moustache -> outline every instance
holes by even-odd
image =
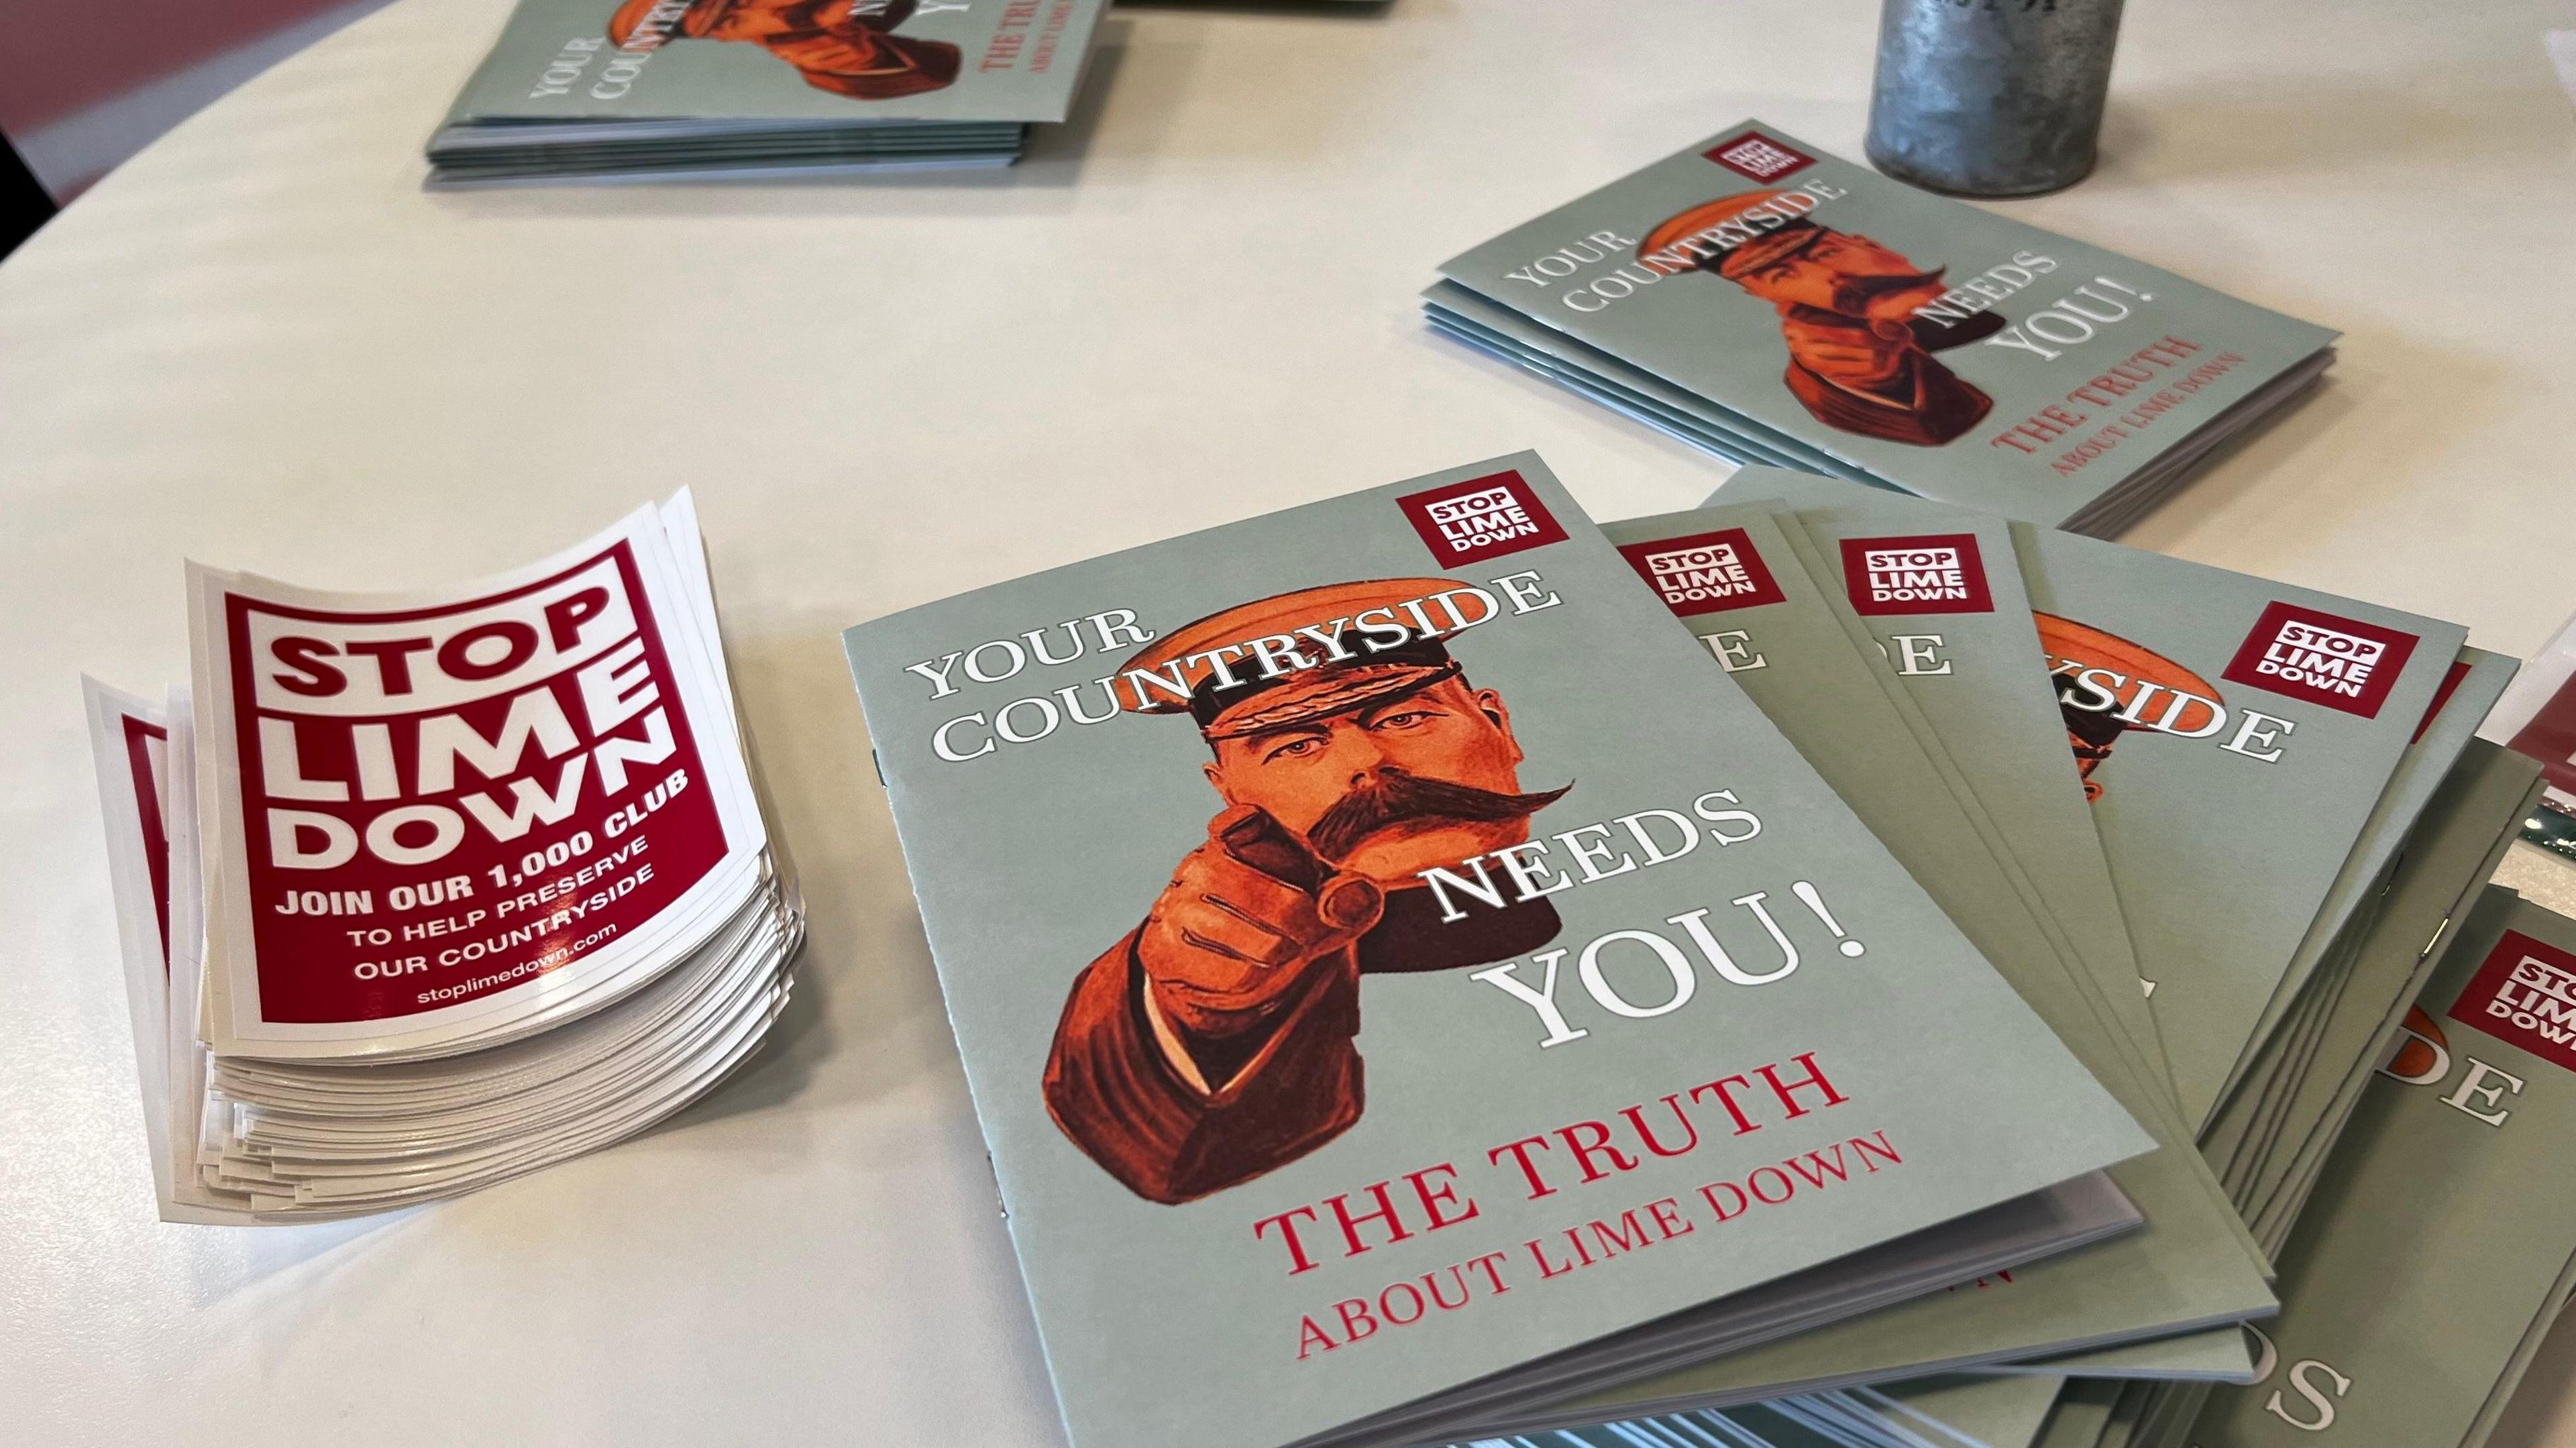
[[[1914,290],[1928,286],[1937,287],[1943,281],[1946,267],[1928,272],[1891,275],[1838,276],[1834,282],[1835,310],[1852,315],[1866,314],[1869,303],[1882,296]]]
[[[1306,832],[1310,846],[1325,859],[1338,862],[1370,834],[1390,824],[1413,820],[1488,822],[1527,818],[1563,796],[1572,784],[1550,791],[1522,794],[1493,791],[1452,781],[1425,778],[1389,769],[1374,783],[1356,788],[1339,800]]]

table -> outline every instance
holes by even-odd
[[[716,1442],[823,1436],[887,1443],[1057,1444],[1051,1399],[835,633],[846,624],[1021,572],[1530,445],[1604,518],[1691,505],[1724,473],[1710,459],[1425,334],[1411,300],[1437,260],[1747,113],[1850,156],[1863,129],[1875,7],[1794,0],[1398,0],[1390,7],[1179,5],[1116,11],[1079,113],[1010,174],[844,184],[424,194],[418,147],[498,27],[510,0],[405,0],[289,61],[187,123],[73,206],[0,271],[0,938],[0,1395],[17,1442]],[[184,671],[183,555],[331,586],[448,580],[536,556],[684,483],[699,490],[744,699],[813,908],[799,1003],[762,1061],[712,1099],[648,1138],[470,1199],[361,1224],[253,1232],[166,1227],[153,1220],[75,672],[150,690]],[[2167,0],[2132,9],[2101,172],[2079,188],[2009,210],[2348,332],[2334,382],[2131,534],[2139,544],[2465,621],[2481,646],[2528,653],[2560,622],[2576,521],[2564,485],[2576,119],[2542,57],[2541,30],[2576,23],[2569,0],[2442,7],[2332,0]],[[2501,1444],[2576,1443],[2572,1340],[2546,1356]]]

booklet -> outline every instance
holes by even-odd
[[[1522,453],[1003,583],[852,628],[845,640],[1068,1429],[1077,1446],[1420,1442],[1690,1348],[1696,1314],[1834,1259],[2083,1177],[2152,1143],[1630,571],[1534,456]],[[1803,1326],[1815,1307],[1791,1283],[1766,1319]]]
[[[2576,1223],[2565,1210],[2564,1143],[2576,1128],[2576,1057],[2565,1022],[2576,1013],[2576,923],[2492,888],[2448,950],[2410,1020],[2404,1043],[2372,1082],[2281,1262],[2286,1311],[2268,1331],[2262,1380],[2214,1394],[2191,1433],[2206,1448],[2306,1443],[2329,1431],[2358,1442],[2442,1448],[2478,1444],[2576,1281]]]
[[[2057,952],[1902,715],[1892,673],[1873,666],[1871,642],[1855,617],[1840,617],[1817,569],[1773,514],[1750,504],[1610,523],[1603,530],[1648,586],[1703,644],[1712,662],[1743,687],[2082,1059],[2158,1136],[2161,1150],[2113,1169],[2112,1175],[2148,1219],[2144,1230],[1990,1281],[1560,1405],[1545,1420],[1553,1425],[1743,1401],[1791,1389],[1815,1390],[2241,1321],[2274,1309],[2261,1262],[2192,1148],[2156,1076],[2127,1048],[2117,1023],[2082,965]],[[2062,732],[2051,730],[2035,741],[2043,760],[2065,763]],[[2029,707],[2054,713],[2042,687]],[[2035,643],[2026,667],[2039,680]]]
[[[1792,507],[1826,569],[1827,599],[1869,633],[1885,675],[1895,681],[1927,745],[2034,910],[2093,976],[2101,995],[2162,1095],[2172,1096],[2171,1082],[2110,868],[2065,741],[2056,700],[2038,660],[2043,655],[2005,522],[1999,518],[1771,469],[1747,469],[1728,481],[1721,498],[1776,498]],[[1935,565],[1959,581],[1955,591],[1910,587],[1911,565]]]
[[[2152,502],[2219,443],[2314,379],[2331,360],[2334,335],[2122,255],[1884,178],[1756,120],[1733,126],[1451,259],[1425,298],[1433,321],[1445,330],[1740,460],[1807,468],[2038,522],[2106,533]]]
[[[1106,0],[523,0],[429,144],[433,185],[544,179],[651,179],[1008,163],[1017,157],[1028,125],[1066,119]]]
[[[752,1052],[783,1005],[803,919],[791,884],[772,857],[750,777],[691,500],[684,494],[546,562],[462,588],[365,595],[321,593],[192,565],[195,685],[158,708],[91,681],[89,702],[149,1139],[165,1218],[194,1221],[286,1220],[373,1210],[472,1189],[626,1136],[700,1095]]]
[[[2204,1126],[2263,1025],[2263,1017],[2466,640],[2458,625],[2046,529],[2015,528],[2023,572],[2074,750],[2121,896],[2187,1119]]]
[[[2084,1448],[2132,1442],[2152,1406],[2171,1428],[2193,1411],[2188,1393],[2151,1403],[2153,1383],[2141,1384],[2133,1397],[2123,1379],[2250,1381],[2275,1369],[2268,1342],[2234,1327],[2117,1348],[1978,1368],[1976,1374],[2018,1373],[2022,1384],[2045,1391],[2017,1396],[1974,1391],[1977,1377],[1927,1378],[1739,1406],[1575,1429],[1576,1440],[1607,1445],[1664,1441],[1658,1433],[1691,1431],[1758,1423],[1772,1441],[1808,1441],[1776,1430],[1783,1421],[1804,1433],[1829,1420],[1841,1434],[1834,1448],[1922,1448],[1922,1442],[1949,1443],[1943,1432],[1963,1435],[1981,1448],[2002,1444]],[[2402,1013],[2454,937],[2539,787],[2536,763],[2481,741],[2472,744],[2424,811],[2387,884],[2388,907],[2361,923],[2355,988],[2338,1014],[2339,1040],[2320,1049],[2321,1060],[2353,1063],[2355,1093],[2376,1064],[2389,1061],[2401,1042],[2397,1018],[2358,1020],[2358,1035],[2344,1027],[2356,1001],[2385,995]],[[2082,1262],[2092,1252],[2012,1276],[2017,1284]],[[2304,1090],[2338,1094],[2345,1084],[2320,1070]],[[2398,985],[2383,991],[2370,982],[2393,968]],[[2432,1029],[2420,1012],[2406,1027],[2418,1035]],[[2329,1139],[2342,1129],[2339,1119],[2319,1132]]]

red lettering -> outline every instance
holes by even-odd
[[[590,587],[548,603],[543,612],[552,646],[556,651],[568,651],[577,643],[580,625],[604,612],[611,597],[604,588]]]
[[[1620,1173],[1635,1169],[1640,1159],[1628,1155],[1610,1144],[1611,1134],[1606,1124],[1598,1121],[1584,1121],[1558,1129],[1556,1134],[1574,1153],[1586,1184],[1612,1174],[1595,1167],[1595,1156],[1606,1157]],[[1591,1138],[1588,1142],[1577,1138],[1587,1132]]]
[[[1265,1229],[1275,1224],[1279,1227],[1295,1264],[1287,1275],[1293,1276],[1313,1268],[1316,1264],[1304,1249],[1293,1219],[1299,1216],[1314,1220],[1317,1214],[1312,1206],[1302,1206],[1292,1210],[1261,1219],[1252,1227],[1257,1242],[1265,1236]]]
[[[1541,1150],[1549,1149],[1544,1136],[1532,1136],[1490,1150],[1487,1154],[1489,1162],[1498,1165],[1500,1157],[1506,1152],[1510,1152],[1530,1187],[1529,1200],[1537,1200],[1554,1193],[1556,1189],[1545,1184],[1540,1174],[1529,1159],[1529,1149],[1535,1147]]]
[[[1464,1212],[1456,1216],[1444,1216],[1442,1206],[1461,1202],[1453,1183],[1444,1183],[1435,1189],[1425,1179],[1436,1174],[1443,1174],[1454,1179],[1456,1170],[1452,1164],[1444,1163],[1438,1166],[1408,1174],[1405,1179],[1413,1185],[1429,1221],[1428,1230],[1435,1230],[1476,1218],[1481,1213],[1472,1198],[1463,1200]]]
[[[1734,1135],[1740,1136],[1759,1129],[1737,1105],[1727,1087],[1732,1086],[1749,1086],[1749,1078],[1739,1074],[1704,1083],[1691,1089],[1689,1099],[1696,1103],[1704,1092],[1715,1092],[1736,1124]]]
[[[1695,1148],[1699,1141],[1698,1133],[1675,1095],[1667,1095],[1659,1099],[1670,1109],[1688,1133],[1688,1141],[1679,1147],[1667,1148],[1661,1144],[1644,1120],[1642,1107],[1634,1106],[1624,1108],[1621,1114],[1627,1119],[1650,1152],[1657,1157],[1679,1156]]]
[[[1377,1209],[1354,1216],[1347,1207],[1348,1194],[1338,1194],[1326,1200],[1334,1213],[1347,1245],[1346,1256],[1357,1256],[1371,1249],[1359,1239],[1359,1225],[1372,1221],[1382,1221],[1388,1229],[1387,1244],[1405,1240],[1413,1234],[1403,1225],[1389,1196],[1387,1182],[1381,1181],[1370,1185],[1367,1189],[1377,1203]]]
[[[525,622],[498,618],[458,632],[439,646],[436,656],[441,670],[452,679],[482,681],[503,675],[526,663],[540,645],[537,631]],[[474,645],[497,639],[503,645],[501,654],[479,662],[473,656]]]
[[[1304,1361],[1313,1349],[1319,1346],[1326,1351],[1331,1351],[1339,1346],[1324,1329],[1317,1325],[1310,1314],[1301,1319],[1300,1341],[1297,1361]]]
[[[1697,1225],[1682,1214],[1676,1198],[1668,1197],[1646,1205],[1646,1209],[1666,1239],[1695,1232]]]
[[[1510,1290],[1500,1277],[1497,1264],[1506,1258],[1507,1252],[1496,1251],[1472,1260],[1463,1266],[1470,1269],[1482,1269],[1493,1292],[1498,1295]]]
[[[431,648],[432,640],[424,638],[398,640],[351,640],[342,645],[348,654],[375,659],[378,669],[381,692],[390,695],[408,694],[413,690],[408,655]]]
[[[335,666],[323,661],[337,653],[332,644],[322,640],[298,636],[284,636],[271,641],[271,655],[296,673],[270,675],[272,682],[292,693],[307,697],[325,697],[341,693],[346,686],[346,676]]]
[[[1768,1204],[1779,1204],[1787,1201],[1794,1194],[1795,1184],[1786,1172],[1775,1166],[1764,1166],[1747,1175],[1746,1184],[1755,1200]],[[1769,1173],[1779,1184],[1779,1195],[1775,1197],[1765,1193],[1760,1184],[1765,1173]]]
[[[1806,1068],[1806,1077],[1783,1084],[1773,1064],[1759,1067],[1759,1072],[1774,1092],[1789,1119],[1794,1120],[1815,1108],[1800,1107],[1793,1098],[1794,1091],[1811,1087],[1821,1090],[1825,1096],[1824,1106],[1829,1107],[1844,1104],[1847,1099],[1832,1086],[1816,1063],[1813,1053],[1803,1053],[1793,1059]]]
[[[1404,1326],[1420,1320],[1427,1315],[1429,1308],[1422,1293],[1409,1282],[1399,1282],[1389,1286],[1380,1295],[1378,1306],[1385,1322],[1392,1326]],[[1410,1316],[1399,1316],[1395,1304],[1395,1294],[1400,1290],[1408,1295],[1411,1306]]]

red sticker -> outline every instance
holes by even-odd
[[[2453,1020],[2523,1049],[2566,1069],[2576,1070],[2576,955],[2510,930],[2501,939],[2447,1013]]]
[[[1872,615],[1991,612],[1991,591],[1974,534],[1948,534],[1842,540],[1848,597],[1857,613]]]
[[[1752,180],[1769,181],[1792,174],[1814,163],[1815,158],[1758,131],[1752,131],[1703,152],[1705,158]]]
[[[1785,596],[1744,529],[1738,528],[1621,546],[1619,552],[1677,616],[1685,617],[1785,601]]]
[[[621,541],[545,580],[445,606],[387,611],[299,608],[233,594],[226,599],[243,796],[249,808],[247,880],[261,1014],[273,1022],[336,1023],[396,1019],[477,999],[610,949],[635,934],[727,858],[728,841],[671,656],[629,543]]]
[[[2401,674],[2418,641],[2416,636],[2283,602],[2269,604],[2221,677],[2225,679],[2366,718],[2375,718]]]
[[[123,739],[136,800],[147,872],[153,894],[165,977],[169,969],[169,851],[162,794],[162,776],[167,764],[167,729],[128,714],[122,717]]]
[[[1442,568],[1454,568],[1566,540],[1567,535],[1542,504],[1532,487],[1514,470],[1404,496],[1397,503]]]

